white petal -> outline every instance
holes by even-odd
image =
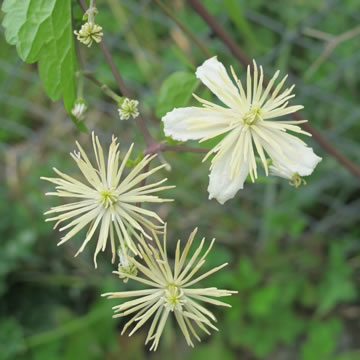
[[[261,142],[269,155],[280,167],[286,168],[288,172],[293,174],[297,173],[301,176],[307,176],[311,174],[317,165],[322,159],[314,153],[312,148],[297,140],[292,136],[286,133],[276,129],[266,129],[265,132],[278,146],[276,149],[271,143],[261,138]],[[282,153],[277,150],[280,148]],[[261,128],[261,132],[265,131]]]
[[[165,135],[180,141],[195,140],[207,137],[214,137],[229,130],[229,125],[233,119],[232,115],[227,113],[226,109],[222,112],[204,108],[194,107],[188,107],[184,108],[176,108],[170,112],[167,113],[162,119],[164,126]]]
[[[296,173],[297,173],[301,176],[307,176],[311,174],[317,165],[322,159],[322,158],[318,156],[314,153],[312,148],[305,145],[290,138],[289,140],[293,145],[296,148],[297,154],[293,153],[288,154],[288,156],[294,163],[288,167]]]
[[[229,77],[223,64],[218,61],[216,57],[212,57],[204,62],[202,65],[197,68],[196,75],[222,102],[231,108],[235,108],[239,107],[241,103],[241,99],[237,88]]]
[[[209,176],[210,179],[208,189],[209,195],[209,199],[215,198],[220,204],[224,204],[228,200],[234,197],[239,189],[243,189],[243,185],[249,171],[248,160],[244,160],[240,168],[239,175],[235,178],[231,179],[231,169],[232,147],[223,156],[223,157],[216,162],[213,167]]]

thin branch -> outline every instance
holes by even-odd
[[[305,74],[305,78],[310,78],[317,70],[324,61],[328,58],[338,45],[345,41],[349,40],[354,37],[360,34],[360,26],[356,26],[356,27],[339,35],[334,36],[317,30],[308,28],[304,30],[305,35],[316,37],[326,41],[327,43],[322,53],[314,62],[308,69]]]
[[[101,83],[98,79],[93,76],[90,72],[85,71],[84,70],[83,75],[90,80],[95,84],[101,88],[104,92],[104,93],[115,101],[118,102],[121,97],[113,91],[105,84]]]
[[[188,0],[188,2],[192,7],[203,19],[228,48],[237,59],[245,66],[250,65],[250,59],[244,54],[242,50],[232,39],[216,20],[201,3],[199,0]],[[360,168],[341,153],[319,133],[320,132],[313,128],[311,124],[307,123],[300,124],[307,132],[311,133],[314,139],[326,151],[335,158],[336,158],[339,163],[345,167],[354,175],[360,178]],[[299,112],[292,114],[292,117],[297,120],[302,120],[303,118]],[[268,81],[264,79],[265,87]]]
[[[183,145],[168,145],[163,142],[154,141],[148,145],[143,154],[153,154],[162,152],[167,151],[184,152],[203,153],[207,153],[210,149],[191,147]],[[114,99],[114,96],[119,96],[114,93],[108,86],[102,83],[93,75],[89,72],[86,71],[82,73],[85,76],[100,88],[110,97]]]
[[[147,154],[151,154],[168,151],[183,152],[204,153],[208,153],[209,149],[193,147],[191,147],[183,145],[169,145],[163,142],[157,142],[147,147],[147,148],[144,153],[145,155]]]
[[[176,17],[173,14],[170,9],[159,0],[153,0],[156,4],[159,7],[166,13],[168,17],[172,19],[187,36],[196,44],[206,57],[210,57],[210,53],[200,40],[191,32],[191,30]]]
[[[325,41],[331,41],[334,37],[334,36],[328,33],[315,29],[307,27],[302,30],[303,34],[311,37],[319,39]]]
[[[125,96],[130,98],[132,97],[132,93],[128,90],[123,80],[121,75],[118,70],[115,64],[109,49],[105,43],[103,39],[99,44],[100,48],[103,53],[108,64],[110,68],[114,78],[120,90],[124,97]]]

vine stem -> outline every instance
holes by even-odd
[[[184,152],[203,153],[207,153],[211,150],[209,149],[203,148],[199,148],[191,147],[183,145],[177,145],[173,146],[165,144],[161,144],[163,145],[161,149],[161,151],[169,151]]]
[[[145,140],[146,144],[146,149],[144,150],[144,154],[153,154],[165,151],[191,152],[198,153],[206,153],[209,151],[208,149],[191,147],[181,145],[177,146],[172,146],[156,141],[151,135],[144,121],[140,115],[135,120]],[[127,97],[131,97],[131,92],[126,86],[119,71],[118,70],[114,62],[113,58],[109,49],[103,40],[102,40],[99,45],[109,66],[120,91],[123,95]],[[111,95],[115,94],[111,90],[107,85],[103,84],[94,77],[91,73],[85,72],[84,75],[88,78],[101,88],[103,89],[106,94],[112,98],[115,98]],[[86,12],[88,8],[84,0],[78,0],[79,5],[80,5],[84,12]]]
[[[105,94],[111,98],[116,102],[119,102],[121,99],[121,97],[113,91],[105,84],[102,83],[91,74],[92,73],[87,72],[83,72],[84,76],[85,76],[95,84],[101,88]]]
[[[144,151],[144,154],[153,154],[167,151],[184,152],[203,153],[207,153],[210,149],[203,148],[191,147],[183,145],[169,145],[164,142],[153,141],[150,145],[149,143]],[[109,87],[101,82],[90,72],[84,70],[83,75],[90,80],[100,88],[104,91],[105,94],[116,101],[118,100],[115,98],[119,96],[112,91]]]
[[[250,59],[246,56],[242,50],[216,20],[207,10],[199,0],[188,0],[188,2],[191,6],[208,25],[218,37],[228,48],[232,53],[244,66],[251,65]],[[354,175],[360,178],[360,167],[354,163],[344,155],[338,151],[336,147],[329,143],[327,139],[322,136],[319,131],[314,128],[311,124],[307,123],[300,124],[307,132],[311,133],[315,141],[326,151],[336,159],[339,163],[350,171]],[[292,114],[292,117],[297,120],[302,120],[303,118],[299,112]],[[265,87],[269,81],[264,79]]]
[[[102,52],[110,68],[116,82],[123,96],[131,98],[132,93],[128,89],[125,84],[120,73],[117,68],[114,62],[113,58],[109,49],[103,39],[99,45]],[[145,140],[147,147],[155,142],[156,142],[151,135],[144,121],[140,115],[135,120]],[[79,4],[85,13],[88,9],[85,0],[78,0]]]

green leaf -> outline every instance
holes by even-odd
[[[236,287],[240,290],[250,289],[255,286],[260,282],[261,278],[261,273],[256,268],[250,258],[246,256],[240,258],[236,268],[237,269],[236,276]]]
[[[38,62],[39,73],[46,91],[50,98],[56,102],[62,95],[65,108],[77,127],[82,131],[86,131],[86,127],[82,122],[78,122],[70,113],[76,99],[75,82],[76,60],[74,49],[74,44],[72,31],[71,0],[5,0],[2,7],[2,11],[6,13],[2,24],[5,29],[5,38],[11,45],[16,45],[17,51],[20,57],[24,62],[31,63]]]
[[[214,359],[231,360],[235,359],[235,355],[231,353],[231,350],[227,348],[219,336],[217,336],[209,342],[205,344],[196,346],[194,350],[190,354],[189,360],[210,360]]]
[[[333,358],[331,357],[336,348],[338,338],[342,330],[342,325],[339,319],[335,318],[331,318],[325,322],[314,322],[311,327],[308,333],[307,341],[303,345],[301,349],[301,360],[316,360],[321,359],[325,360]]]
[[[355,300],[357,293],[352,280],[352,271],[351,266],[347,263],[343,245],[333,243],[330,248],[329,261],[325,274],[325,276],[319,287],[318,314],[325,314],[335,307],[338,303]]]
[[[193,93],[199,85],[199,82],[196,78],[194,74],[187,72],[175,72],[166,79],[162,85],[160,89],[157,101],[156,110],[156,115],[160,117],[164,116],[168,112],[175,108],[179,107],[183,107],[187,105]]]
[[[249,311],[251,315],[256,316],[264,316],[272,312],[275,304],[279,301],[278,299],[281,295],[280,290],[278,286],[274,284],[270,284],[261,287],[251,294],[249,304]]]
[[[358,350],[353,351],[347,352],[343,354],[336,357],[335,360],[358,360],[360,357],[360,351]]]
[[[1,318],[0,334],[0,338],[1,360],[8,360],[15,359],[19,355],[24,352],[25,348],[25,344],[24,339],[22,328],[18,322],[12,317],[6,318]]]

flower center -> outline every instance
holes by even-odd
[[[169,284],[165,289],[165,295],[164,297],[166,302],[165,305],[169,307],[171,311],[177,310],[181,310],[182,306],[184,305],[185,301],[183,294],[183,291],[179,287],[174,284]]]
[[[260,116],[261,108],[257,106],[252,106],[252,107],[243,117],[243,123],[249,126],[256,124],[261,118]]]
[[[118,200],[116,195],[114,194],[112,190],[108,190],[108,189],[100,192],[100,197],[99,201],[102,206],[107,209],[108,208],[112,207],[117,201]]]

